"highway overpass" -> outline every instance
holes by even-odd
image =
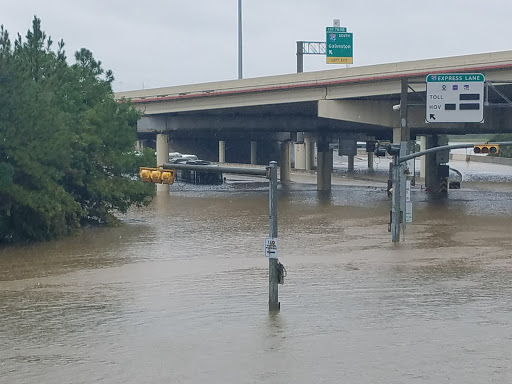
[[[219,141],[219,161],[224,160],[223,142],[232,138],[245,139],[253,143],[251,159],[255,159],[256,143],[271,140],[284,143],[281,152],[281,164],[289,163],[288,141],[297,141],[297,133],[306,133],[304,148],[306,168],[311,167],[312,148],[316,142],[320,161],[317,166],[327,178],[330,160],[324,143],[340,137],[400,141],[400,112],[392,107],[400,104],[403,79],[408,81],[408,137],[435,136],[443,134],[490,133],[512,132],[512,110],[509,103],[512,98],[512,50],[472,55],[433,59],[275,76],[131,91],[115,93],[117,99],[128,99],[145,114],[139,123],[138,132],[142,135],[164,135],[174,140],[196,137]],[[427,74],[454,73],[484,73],[487,86],[483,123],[425,123],[425,79]],[[286,180],[286,167],[283,175]]]

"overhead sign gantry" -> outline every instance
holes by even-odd
[[[501,146],[512,146],[512,141],[504,141],[498,142],[478,144],[471,144],[465,143],[435,147],[407,155],[405,155],[405,149],[406,143],[402,142],[398,145],[396,144],[387,146],[387,152],[393,156],[393,160],[391,176],[392,180],[392,202],[390,216],[391,220],[390,225],[390,231],[392,235],[392,243],[400,242],[400,231],[405,222],[410,222],[407,219],[407,209],[411,214],[410,220],[412,223],[412,205],[410,202],[410,186],[406,185],[407,179],[405,163],[410,160],[430,153],[434,153],[446,150],[473,147],[476,153],[484,153],[491,154],[498,153]],[[402,200],[402,193],[406,195]],[[407,203],[411,204],[408,210]]]

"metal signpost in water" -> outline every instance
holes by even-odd
[[[271,161],[268,168],[253,168],[233,167],[214,165],[171,164],[167,163],[162,165],[162,169],[199,171],[204,172],[217,172],[249,175],[266,176],[269,180],[269,237],[265,241],[265,254],[269,259],[269,311],[276,311],[280,310],[280,304],[278,298],[278,285],[282,277],[281,272],[282,267],[277,257],[277,239],[278,235],[277,224],[277,162]],[[268,242],[268,250],[267,247],[267,240]]]
[[[271,161],[269,165],[269,175],[268,173],[269,181],[269,237],[277,242],[278,233],[277,220],[277,164],[275,161]],[[269,256],[269,311],[276,311],[280,309],[280,304],[278,300],[279,266],[278,258]],[[275,251],[277,254],[277,244],[276,242]]]
[[[407,203],[407,198],[402,198],[402,194],[407,190],[403,187],[406,183],[406,176],[403,165],[409,160],[428,154],[452,149],[471,148],[479,149],[483,153],[497,153],[500,146],[512,146],[512,141],[505,141],[503,142],[497,142],[478,144],[458,144],[435,147],[419,152],[414,153],[407,155],[403,155],[403,142],[399,145],[390,145],[387,149],[388,153],[393,156],[392,175],[392,186],[393,190],[392,197],[391,222],[392,243],[396,243],[400,241],[400,232],[403,224],[405,226],[406,216],[405,212]]]

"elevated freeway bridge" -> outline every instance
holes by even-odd
[[[400,111],[393,107],[401,104],[404,79],[407,85],[407,139],[414,139],[420,136],[435,137],[427,142],[427,146],[438,146],[437,137],[444,134],[489,133],[512,132],[512,109],[508,108],[512,97],[512,50],[480,54],[330,70],[314,72],[139,90],[115,93],[118,99],[128,98],[144,115],[138,126],[139,135],[157,136],[157,152],[161,152],[158,162],[165,163],[169,137],[173,140],[196,138],[219,141],[219,163],[225,160],[225,140],[244,140],[251,143],[251,163],[256,163],[257,146],[269,142],[281,142],[280,161],[282,182],[289,178],[290,142],[295,142],[295,164],[305,169],[313,168],[315,148],[317,152],[318,189],[329,189],[332,160],[328,144],[332,140],[345,137],[355,140],[387,140],[398,142],[402,133]],[[434,73],[483,73],[487,84],[483,123],[425,123],[425,76]]]

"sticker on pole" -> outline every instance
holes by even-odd
[[[406,204],[406,212],[405,216],[406,220],[406,223],[412,223],[413,221],[413,208],[412,203],[411,201],[407,201]]]
[[[278,258],[278,239],[276,238],[265,238],[265,246],[264,250],[265,254],[265,257],[270,258]]]

